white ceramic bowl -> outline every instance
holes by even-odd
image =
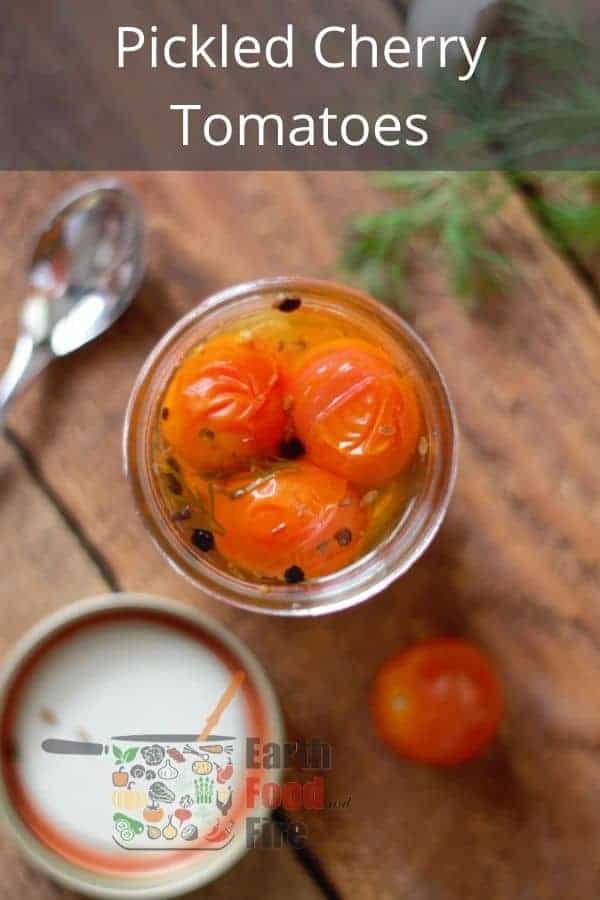
[[[278,702],[263,668],[242,641],[207,616],[170,601],[145,595],[111,594],[72,604],[39,623],[19,642],[6,661],[0,682],[0,717],[2,741],[0,776],[0,808],[8,830],[31,862],[61,884],[90,896],[106,898],[167,898],[207,884],[232,867],[247,850],[242,793],[246,736],[283,743],[284,733]],[[243,670],[247,678],[214,730],[223,735],[233,758],[232,796],[240,791],[227,816],[216,808],[208,811],[221,823],[232,822],[232,832],[212,852],[199,842],[189,847],[208,852],[185,853],[188,848],[178,836],[175,850],[165,849],[165,839],[143,849],[143,835],[125,850],[114,839],[114,802],[127,804],[122,815],[142,819],[142,812],[129,810],[130,799],[112,785],[112,773],[118,771],[113,748],[136,747],[137,761],[146,738],[168,734],[163,746],[181,751],[186,742],[174,740],[184,732],[197,735],[229,679],[229,670]],[[46,752],[66,739],[87,745],[89,755]],[[265,781],[280,781],[282,772],[274,770],[264,774]],[[165,806],[162,828],[178,802]],[[133,789],[141,797],[147,785],[135,782]],[[175,768],[182,776],[188,760]],[[269,815],[258,808],[251,816]],[[259,722],[261,735],[254,734]]]

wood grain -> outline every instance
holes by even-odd
[[[45,449],[23,446],[18,436],[11,432],[8,439],[0,441],[0,536],[4,569],[0,584],[0,656],[4,656],[25,631],[51,611],[83,597],[104,593],[119,585],[113,583],[115,576],[102,559],[103,549],[89,543],[97,539],[79,514],[79,503],[87,507],[92,520],[96,517],[94,500],[88,507],[90,482],[86,476],[78,502],[72,505],[63,490],[65,481],[71,480],[69,454],[61,455],[62,483],[57,489],[46,480]],[[4,305],[0,314],[0,367],[8,360],[17,323],[19,306],[25,289],[23,273],[28,251],[24,238],[51,197],[76,180],[76,176],[30,176],[22,174],[0,177],[0,188],[3,222],[11,246],[0,252],[0,273],[6,286],[12,279],[11,302]],[[102,494],[111,494],[110,508],[128,498],[120,471],[118,445],[123,412],[112,406],[103,417],[98,392],[94,389],[81,399],[93,416],[80,427],[71,419],[61,437],[56,412],[68,393],[70,377],[49,371],[33,389],[37,396],[35,419],[44,425],[49,450],[73,439],[80,443],[84,434],[106,446],[110,443],[111,466],[92,479]],[[254,851],[232,871],[201,891],[189,896],[214,900],[257,895],[270,900],[285,894],[293,900],[315,900],[323,894],[289,849]],[[0,882],[0,899],[19,900],[33,895],[47,900],[67,900],[78,896],[53,884],[25,863],[6,835],[0,831],[0,866],[6,875]],[[139,561],[136,577],[125,578],[125,571],[118,570],[119,581],[127,587],[177,594],[178,584],[152,552],[134,517],[130,517],[128,531],[129,562]],[[145,294],[159,319],[146,326],[151,342],[176,311],[162,298],[160,281],[149,281]],[[26,397],[15,411],[14,423],[20,419],[29,401]],[[127,325],[120,360],[127,360]],[[165,576],[163,585],[151,575],[154,567]],[[120,525],[110,542],[120,542]],[[78,359],[87,369],[87,356]]]
[[[22,633],[44,615],[65,604],[87,594],[91,595],[106,592],[106,584],[76,536],[68,527],[53,502],[40,488],[10,443],[2,439],[0,443],[0,529],[4,570],[0,583],[0,652],[5,653]]]
[[[510,201],[495,229],[494,240],[514,269],[510,290],[470,318],[449,294],[434,251],[424,249],[413,259],[416,324],[442,365],[456,402],[463,438],[459,484],[448,520],[433,547],[411,573],[382,596],[348,613],[313,621],[279,621],[233,611],[208,602],[170,572],[151,547],[134,514],[120,464],[120,431],[125,403],[138,367],[162,330],[209,291],[241,279],[283,272],[331,276],[348,215],[383,202],[361,175],[231,174],[127,176],[143,198],[151,229],[149,278],[135,307],[111,333],[81,354],[56,365],[17,407],[11,425],[36,460],[45,479],[126,589],[151,589],[205,608],[234,627],[264,661],[280,694],[293,733],[324,738],[334,746],[334,765],[326,780],[330,800],[352,798],[351,810],[306,814],[311,845],[342,896],[366,900],[410,896],[412,900],[510,900],[562,900],[567,895],[592,900],[600,888],[597,851],[600,846],[600,658],[599,557],[600,487],[596,464],[599,444],[600,323],[590,295],[540,234],[518,197]],[[368,688],[381,661],[417,637],[441,633],[466,634],[480,641],[493,655],[506,688],[509,710],[500,741],[484,759],[455,771],[436,771],[406,764],[392,756],[374,737],[368,713]],[[46,203],[72,176],[25,175],[0,177],[0,264],[7,301],[1,312],[2,354],[7,349],[21,289],[22,236]]]
[[[259,895],[268,899],[281,897],[282,891],[293,900],[318,900],[322,895],[288,850],[280,851],[264,849],[248,853],[235,868],[205,888],[185,895],[191,900],[227,900]],[[20,900],[34,896],[40,900],[81,900],[81,895],[61,888],[27,865],[4,834],[0,832],[0,857],[5,875],[0,891],[1,900]]]

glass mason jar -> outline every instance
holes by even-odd
[[[427,549],[444,519],[454,485],[457,461],[457,432],[454,412],[444,380],[426,345],[398,315],[366,295],[334,283],[294,277],[276,277],[234,286],[210,296],[174,325],[151,352],[136,380],[127,410],[124,434],[125,467],[139,512],[153,540],[167,561],[206,595],[246,609],[271,614],[299,616],[323,614],[347,608],[374,596],[408,570]],[[310,309],[340,316],[347,322],[354,322],[376,342],[399,350],[409,360],[422,411],[427,452],[418,491],[395,526],[375,546],[349,566],[334,573],[295,584],[266,584],[229,572],[226,566],[195,552],[171,520],[154,475],[153,443],[165,390],[176,368],[193,348],[216,332],[234,326],[243,317],[272,307],[282,298],[291,294],[302,297],[302,304]]]

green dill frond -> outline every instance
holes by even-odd
[[[470,308],[476,305],[481,296],[491,287],[497,287],[509,271],[503,259],[487,244],[483,229],[484,224],[500,210],[508,195],[508,188],[490,173],[401,172],[378,176],[379,185],[400,196],[399,205],[380,213],[359,218],[355,223],[346,243],[342,261],[345,270],[358,277],[367,290],[382,300],[393,303],[404,311],[408,308],[407,291],[408,261],[415,242],[425,239],[439,247],[440,257],[456,294]]]
[[[573,15],[546,9],[540,0],[504,0],[504,31],[489,43],[470,82],[460,82],[450,69],[439,73],[429,94],[420,98],[423,107],[437,122],[448,117],[453,124],[435,159],[456,160],[461,155],[507,173],[506,181],[488,172],[396,172],[378,176],[377,184],[391,195],[394,205],[381,213],[360,218],[355,222],[344,249],[343,266],[377,297],[407,310],[410,251],[416,243],[429,242],[435,257],[445,269],[456,296],[470,308],[492,290],[503,289],[510,274],[510,267],[488,238],[488,226],[504,205],[511,187],[525,187],[530,206],[559,246],[572,252],[590,253],[600,248],[600,172],[542,173],[532,171],[555,159],[573,170],[596,169],[600,137],[600,55],[592,50]],[[541,72],[543,88],[526,74]]]
[[[549,9],[547,3],[536,0],[505,0],[503,10],[503,18],[516,37],[514,50],[522,57],[537,65],[550,62],[554,71],[574,66],[581,66],[582,60],[591,55],[591,50],[583,38],[580,24],[572,9],[559,11],[555,8]]]

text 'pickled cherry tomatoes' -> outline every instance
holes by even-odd
[[[283,391],[278,364],[273,354],[264,346],[253,343],[245,343],[233,337],[221,336],[210,341],[183,362],[170,385],[163,403],[161,425],[163,437],[180,459],[201,472],[230,471],[252,458],[275,453],[283,433],[286,417],[283,407]]]
[[[346,566],[360,554],[366,519],[358,494],[345,481],[304,461],[275,470],[265,477],[248,474],[230,477],[215,495],[215,518],[223,532],[215,535],[216,547],[226,559],[244,570],[264,576],[296,581],[328,574]]]
[[[486,747],[496,733],[503,715],[504,703],[501,687],[487,656],[476,646],[464,640],[442,638],[421,642],[387,661],[377,674],[371,699],[372,712],[379,734],[386,743],[403,756],[418,762],[442,765],[454,765],[474,757]]]
[[[371,487],[383,484],[404,470],[414,456],[422,426],[421,414],[413,383],[407,375],[401,375],[386,354],[362,340],[347,338],[325,344],[307,355],[292,377],[293,416],[297,434],[305,444],[309,458],[315,464],[362,486]]]

